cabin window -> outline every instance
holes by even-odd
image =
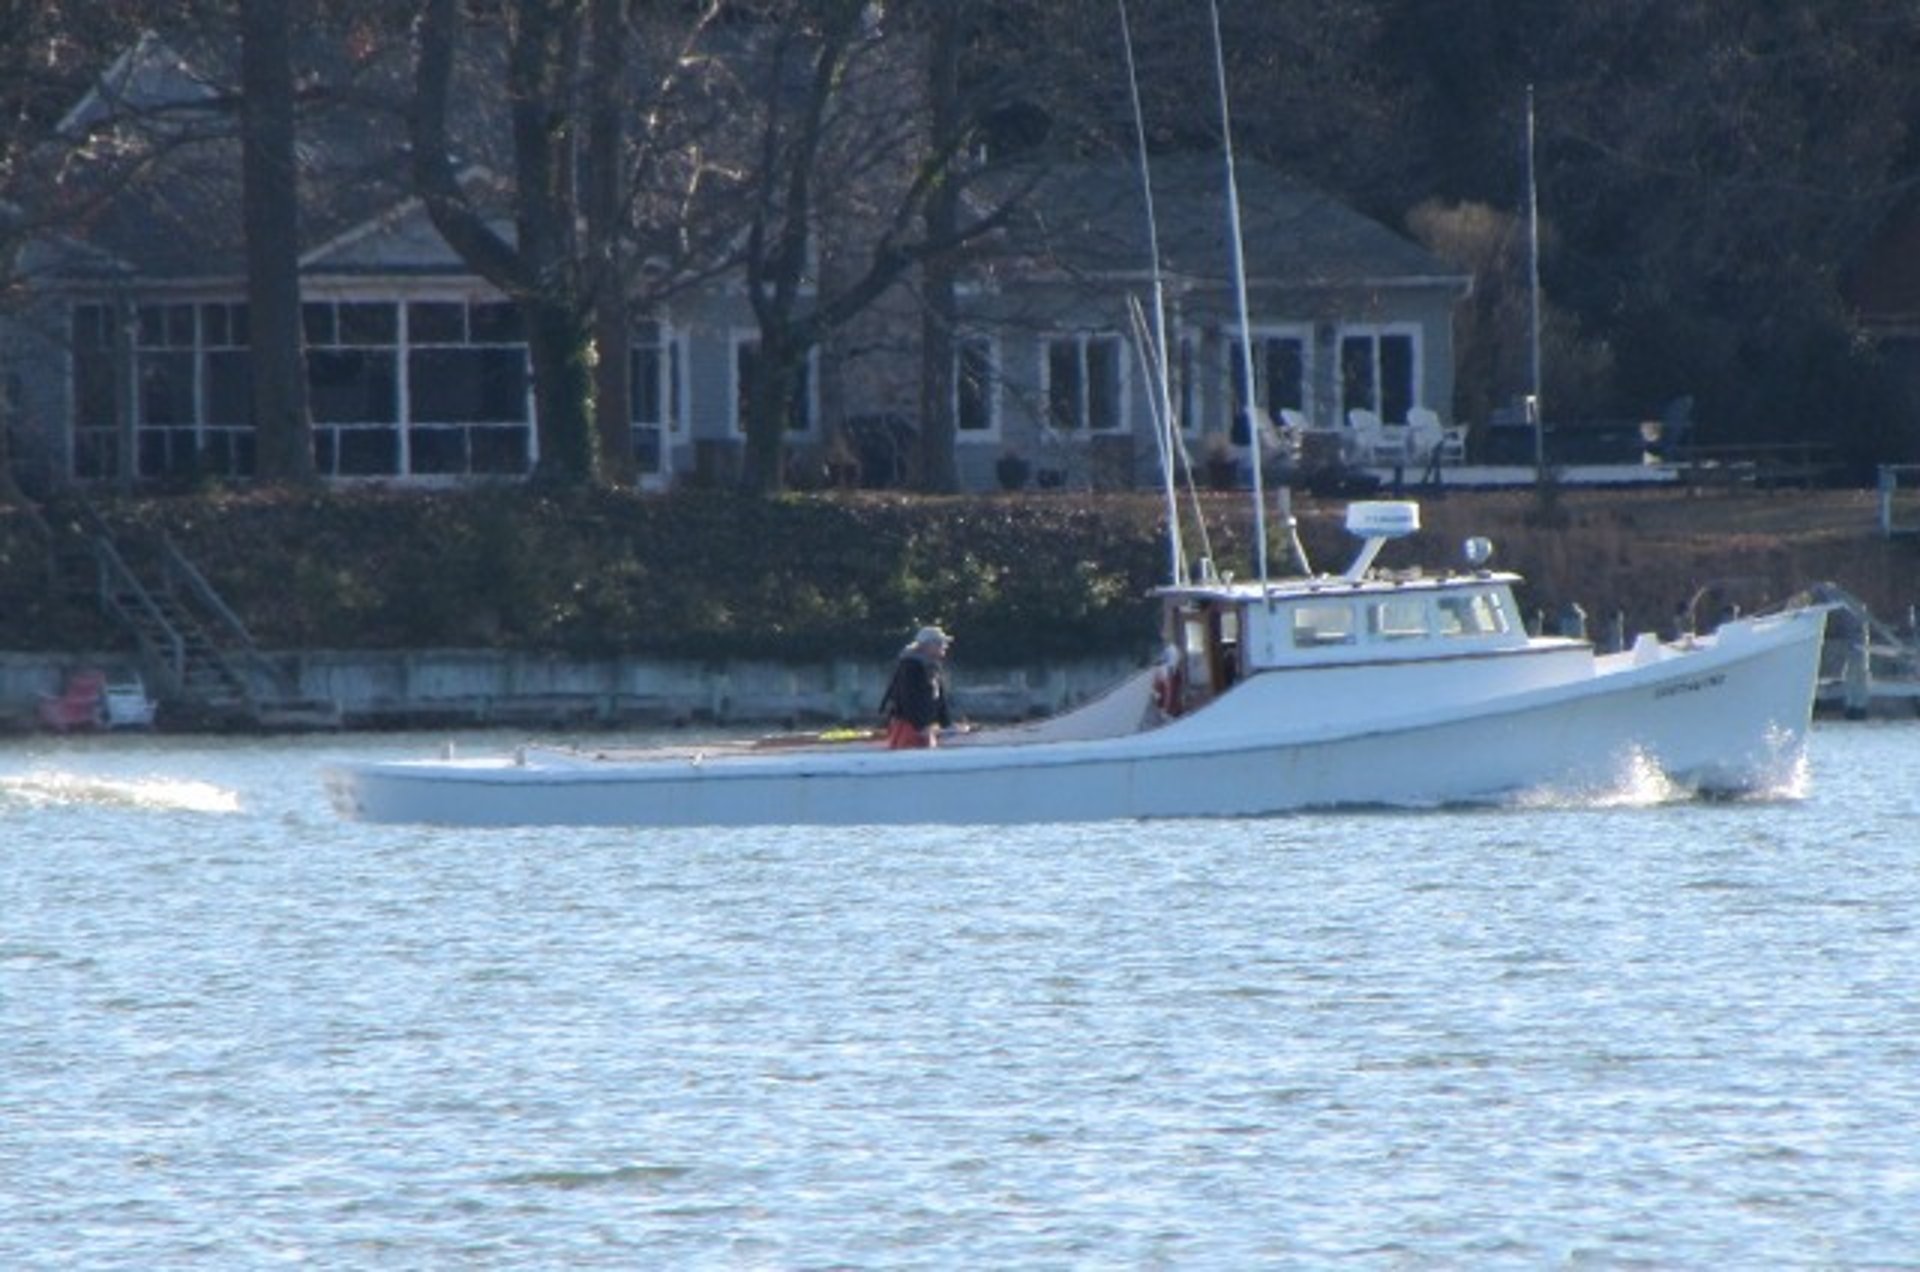
[[[1447,636],[1464,637],[1503,634],[1509,630],[1510,624],[1506,608],[1500,597],[1488,591],[1441,597],[1438,606],[1441,633]]]
[[[1390,641],[1421,638],[1429,635],[1429,611],[1423,597],[1399,597],[1374,602],[1368,608],[1369,631],[1372,636]]]
[[[1312,648],[1353,643],[1356,637],[1354,607],[1346,604],[1314,604],[1294,607],[1291,614],[1291,630],[1293,643],[1296,648]]]

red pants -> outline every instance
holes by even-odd
[[[889,749],[924,749],[933,747],[935,743],[932,731],[917,728],[903,717],[895,717],[890,720],[886,737],[886,744]]]

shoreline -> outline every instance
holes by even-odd
[[[165,733],[278,733],[459,727],[540,727],[602,730],[699,725],[874,725],[892,663],[858,660],[781,663],[757,660],[699,662],[635,657],[585,659],[483,650],[317,651],[268,653],[265,658],[297,685],[302,701],[331,705],[330,714],[291,719],[279,725],[168,716],[164,704],[153,730]],[[967,719],[985,723],[1007,723],[1052,714],[1095,697],[1139,668],[1131,659],[1108,657],[1034,663],[1019,667],[953,667],[955,704]],[[94,668],[114,676],[134,673],[138,663],[129,653],[47,654],[0,652],[0,735],[62,734],[42,727],[36,714],[41,698],[57,695],[68,673]]]

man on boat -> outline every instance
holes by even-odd
[[[889,749],[922,749],[936,746],[938,729],[952,727],[944,662],[951,640],[938,626],[923,627],[902,651],[880,707],[887,720],[886,742]]]

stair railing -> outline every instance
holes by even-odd
[[[283,670],[261,654],[248,628],[168,535],[162,539],[162,567],[166,585],[177,594],[184,593],[196,601],[223,628],[231,648],[215,641],[214,653],[243,686],[251,686],[250,678],[239,674],[229,658],[229,653],[237,654],[248,666],[265,678],[282,698],[297,697],[297,690]],[[249,701],[255,695],[248,688]]]
[[[156,644],[149,632],[158,632],[164,639],[164,645],[146,650],[148,654],[168,672],[176,689],[185,686],[187,649],[184,636],[167,617],[153,596],[123,559],[109,538],[96,535],[92,546],[99,573],[99,599],[103,609],[121,620],[144,647]]]

